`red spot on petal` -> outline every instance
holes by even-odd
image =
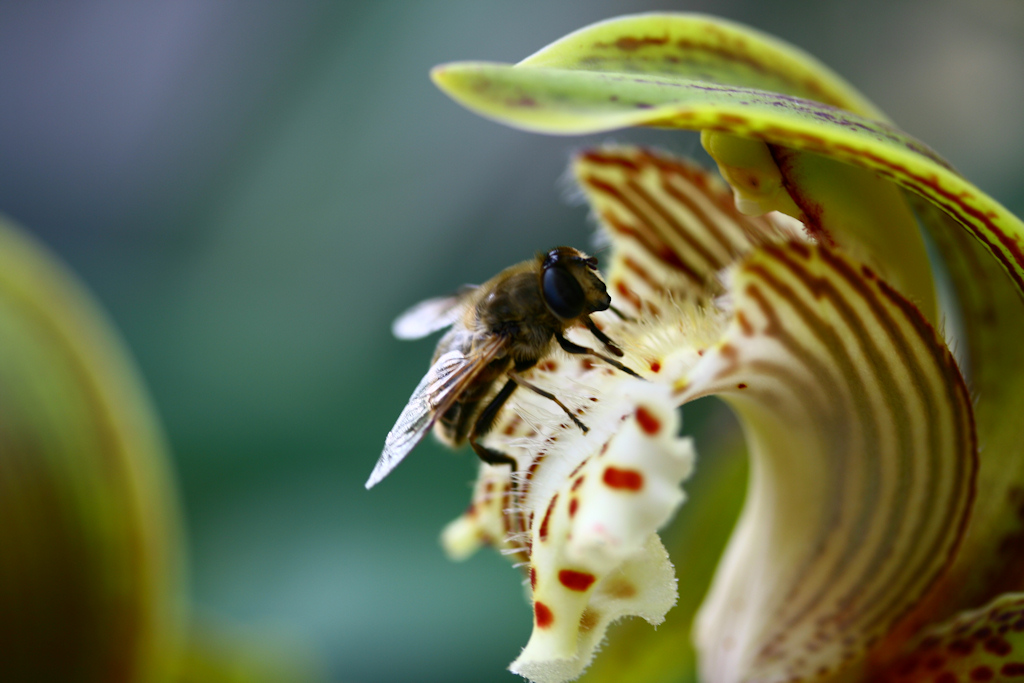
[[[511,418],[509,422],[505,428],[503,433],[508,436],[512,436],[516,430],[522,422],[522,418],[517,414]]]
[[[754,332],[753,328],[742,311],[738,311],[735,318],[739,325],[744,336],[752,336]]]
[[[556,493],[551,500],[543,518],[539,531],[539,536],[541,541],[546,541],[548,534],[548,525],[553,509],[558,498],[558,494]]]
[[[597,624],[600,618],[599,614],[588,607],[581,616],[579,626],[581,632],[586,632],[594,628]]]
[[[642,310],[642,301],[623,281],[618,281],[614,283],[615,290],[625,299],[630,303],[632,307],[638,310]]]
[[[578,506],[578,501],[576,498],[572,498],[570,501],[568,510],[570,518],[573,518],[577,510]]]
[[[988,666],[978,666],[971,670],[970,675],[970,681],[982,682],[991,681],[995,675],[993,670]]]
[[[618,468],[610,466],[605,469],[603,476],[603,482],[611,488],[618,489],[623,489],[631,491],[640,491],[643,486],[643,475],[639,472],[635,470]]]
[[[643,431],[650,435],[655,435],[661,430],[661,422],[644,407],[641,406],[636,409],[636,415],[638,423]]]
[[[895,674],[899,677],[905,677],[911,675],[917,668],[919,664],[919,661],[917,657],[911,656],[899,663],[894,669]]]
[[[659,373],[662,366],[661,366],[660,362],[656,361],[652,361],[650,364],[650,368],[653,373]]]
[[[615,41],[614,45],[621,50],[626,51],[636,51],[648,45],[664,45],[669,40],[668,36],[658,37],[653,37],[645,36],[640,38],[632,36],[623,36]],[[598,47],[607,47],[607,44],[599,43]]]
[[[551,610],[542,602],[536,601],[534,604],[535,622],[538,628],[547,628],[554,622],[554,616]]]
[[[984,644],[984,649],[988,652],[999,656],[1004,657],[1011,653],[1013,649],[1010,643],[1003,638],[998,636],[988,639]]]
[[[608,580],[601,590],[608,595],[620,599],[627,599],[636,595],[636,587],[624,578],[621,577]]]
[[[579,476],[573,483],[571,487],[571,491],[576,491],[582,484],[585,478],[584,476]]]
[[[531,566],[529,573],[529,577],[532,590],[536,590],[536,571],[535,567]]]
[[[738,383],[737,386],[738,389],[743,389],[747,388],[748,385],[745,383]]]
[[[1024,663],[1016,662],[1012,662],[1003,665],[1000,670],[1000,673],[1004,676],[1024,676]]]
[[[571,570],[559,570],[559,580],[562,585],[571,590],[583,592],[589,589],[596,579],[593,574]]]

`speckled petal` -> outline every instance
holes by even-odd
[[[507,549],[510,531],[505,510],[510,505],[511,473],[508,467],[482,463],[468,509],[459,517],[448,524],[443,531],[441,538],[442,546],[452,560],[461,561],[473,554],[482,545],[490,545],[500,549]]]
[[[694,456],[690,440],[678,437],[679,418],[667,387],[628,379],[620,384],[622,406],[630,406],[603,442],[580,439],[552,449],[545,457],[572,469],[554,489],[542,482],[534,482],[534,494],[526,494],[526,506],[533,511],[529,532],[530,570],[534,615],[534,632],[520,657],[511,665],[511,670],[543,683],[554,683],[578,676],[588,663],[609,622],[625,615],[638,615],[656,625],[675,602],[675,578],[665,552],[654,532],[673,515],[685,497],[678,486],[691,472]]]
[[[1024,679],[1024,593],[1002,595],[983,608],[963,613],[945,622],[934,625],[919,635],[903,655],[884,671],[872,673],[873,679],[888,683],[1002,683]]]

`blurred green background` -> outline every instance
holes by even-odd
[[[461,59],[516,61],[577,27],[619,14],[655,9],[709,12],[742,21],[803,47],[843,74],[908,130],[947,156],[963,173],[1019,214],[1024,213],[1024,4],[1018,0],[877,2],[538,2],[271,2],[250,0],[125,2],[0,2],[0,209],[52,246],[98,295],[134,352],[170,437],[186,520],[194,602],[200,614],[244,638],[281,643],[319,661],[330,680],[347,682],[520,680],[503,670],[528,639],[531,619],[518,574],[496,553],[484,552],[463,564],[448,563],[436,542],[439,531],[466,506],[476,464],[470,453],[451,454],[430,441],[372,493],[362,489],[388,430],[429,363],[433,342],[399,343],[388,333],[392,317],[417,300],[478,281],[535,252],[562,243],[588,247],[591,225],[561,179],[572,150],[604,141],[640,141],[700,156],[696,136],[647,131],[581,138],[548,138],[506,129],[463,111],[433,88],[426,73],[436,63]]]

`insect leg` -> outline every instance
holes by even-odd
[[[590,429],[582,422],[554,395],[544,390],[529,382],[513,372],[508,372],[509,376],[517,383],[545,398],[550,400],[557,404],[580,429],[586,434]]]
[[[617,308],[614,306],[609,306],[609,310],[622,320],[628,322],[633,322],[633,319],[623,313]]]
[[[623,353],[619,347],[605,334],[597,326],[589,316],[585,318],[585,325],[597,339],[602,342],[609,352],[618,357],[622,357]]]
[[[482,411],[477,418],[468,439],[470,444],[481,460],[492,465],[509,464],[514,472],[517,466],[515,459],[508,455],[482,445],[477,440],[484,436],[492,429],[498,412],[517,387],[517,382],[510,378],[499,392]]]
[[[560,333],[556,333],[555,336],[562,349],[571,354],[582,355],[591,355],[597,357],[611,365],[632,376],[641,378],[636,372],[616,360],[583,346],[574,343],[568,340]]]

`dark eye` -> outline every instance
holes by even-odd
[[[542,281],[544,299],[553,313],[560,318],[567,319],[578,317],[583,311],[585,300],[583,289],[575,277],[561,267],[554,266],[544,269]]]

